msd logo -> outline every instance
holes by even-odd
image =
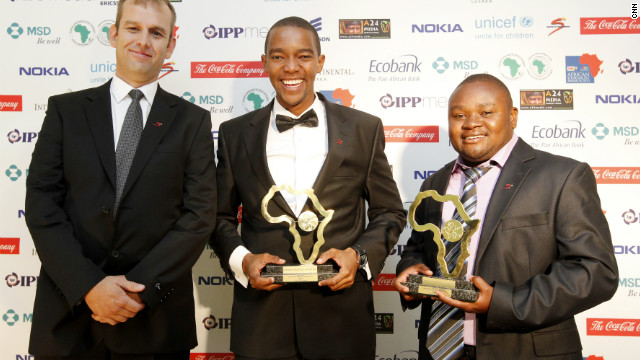
[[[386,274],[382,273],[384,274],[379,274],[377,279],[376,280],[373,284],[373,290],[376,291],[395,291],[395,290],[392,285],[393,282],[397,275],[393,274]]]
[[[0,111],[16,111],[14,112],[22,111],[22,95],[0,95]]]

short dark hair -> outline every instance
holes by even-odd
[[[502,90],[508,102],[507,104],[509,109],[513,107],[513,101],[510,92],[508,88],[501,80],[494,76],[489,74],[483,73],[470,75],[466,78],[455,88],[453,92],[457,91],[458,89],[467,84],[478,82],[488,82],[493,84]]]
[[[317,46],[318,55],[322,54],[321,53],[321,48],[319,36],[316,29],[306,20],[295,16],[291,16],[279,20],[274,24],[270,28],[265,39],[264,50],[265,56],[267,53],[267,47],[273,30],[277,28],[284,27],[296,27],[304,29],[310,31],[313,35],[316,48]]]
[[[176,20],[176,13],[175,9],[169,0],[131,0],[129,1],[135,4],[143,4],[152,3],[159,6],[164,5],[168,6],[172,16],[169,38],[169,42],[173,36]],[[116,29],[119,30],[119,26],[120,20],[122,16],[122,10],[124,3],[128,0],[119,0],[117,7],[117,12],[115,22]]]

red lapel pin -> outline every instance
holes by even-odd
[[[151,125],[159,127],[163,125],[161,122],[156,122]]]
[[[511,184],[505,184],[505,186],[501,189],[508,189],[512,188],[513,185]]]
[[[336,143],[338,144],[342,144],[342,140],[340,139],[338,139]]]

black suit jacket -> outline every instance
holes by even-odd
[[[296,355],[295,340],[304,358],[347,358],[373,354],[375,337],[371,283],[360,274],[351,288],[335,292],[314,283],[303,285],[289,284],[272,292],[260,291],[236,283],[234,291],[233,322],[231,337],[231,350],[240,355],[257,358],[280,358]],[[324,233],[326,241],[319,252],[332,248],[343,249],[356,244],[366,250],[373,279],[376,278],[405,223],[405,213],[384,152],[384,135],[381,120],[359,111],[328,102],[319,94],[325,105],[328,124],[328,155],[312,188],[324,208],[336,210]],[[268,252],[284,259],[289,263],[297,263],[296,256],[291,249],[293,240],[285,223],[271,224],[264,219],[260,210],[261,201],[274,182],[269,172],[266,155],[266,138],[273,104],[220,125],[218,148],[218,210],[216,231],[211,243],[226,269],[230,255],[238,246],[243,245],[255,254]],[[269,212],[273,217],[285,214],[296,218],[279,192],[269,203]],[[239,204],[243,204],[241,236],[237,230],[237,212]],[[303,238],[303,250],[308,250],[315,239]],[[304,210],[314,210],[308,200]]]
[[[513,150],[497,181],[486,212],[476,257],[474,274],[483,277],[494,289],[488,313],[478,316],[477,329],[477,359],[531,359],[541,357],[548,359],[581,359],[581,343],[573,316],[611,298],[617,287],[618,273],[608,225],[601,208],[593,173],[587,164],[534,149],[520,139]],[[397,267],[398,273],[410,266],[424,262],[431,270],[436,268],[436,249],[432,232],[420,233],[413,231]],[[421,191],[433,189],[444,195],[455,162],[451,162],[427,179],[421,187]],[[442,204],[429,199],[421,204],[416,213],[417,223],[432,223],[440,226]],[[423,300],[419,332],[420,358],[429,358],[425,347],[432,302]]]
[[[116,170],[109,83],[99,87],[51,97],[44,122],[33,154],[27,181],[26,220],[42,264],[35,301],[30,346],[30,354],[59,356],[85,351],[103,339],[110,350],[122,353],[159,353],[185,350],[196,346],[194,310],[191,271],[215,225],[216,189],[215,168],[210,116],[208,112],[158,88],[130,170],[115,222],[113,216]],[[91,319],[91,311],[82,300],[84,295],[107,275],[125,275],[128,280],[144,284],[146,288],[141,295],[147,307],[131,319],[115,326],[101,324]]]

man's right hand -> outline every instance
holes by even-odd
[[[244,274],[249,278],[249,282],[252,287],[259,290],[265,290],[270,291],[278,288],[282,286],[282,284],[274,284],[275,279],[271,277],[267,278],[261,277],[262,269],[268,264],[272,263],[281,265],[285,263],[285,260],[280,258],[279,257],[268,253],[258,254],[253,254],[249,253],[243,258],[242,267]]]
[[[92,316],[94,320],[112,325],[124,322],[133,317],[146,306],[139,300],[138,293],[145,289],[144,285],[127,280],[123,274],[118,276],[107,276],[90,290],[83,298],[93,313]]]
[[[407,301],[421,300],[429,298],[429,296],[423,295],[417,295],[409,294],[410,289],[400,283],[406,283],[409,275],[412,274],[417,274],[431,276],[434,274],[426,265],[422,264],[418,264],[410,267],[401,272],[396,278],[393,282],[393,286],[403,297]]]

